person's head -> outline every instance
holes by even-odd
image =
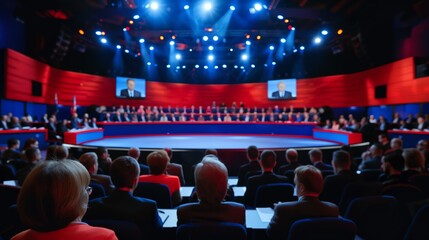
[[[372,145],[371,146],[369,150],[371,154],[372,157],[378,156],[381,157],[383,153],[383,148],[381,144],[379,143],[375,143]]]
[[[294,149],[290,148],[292,149],[288,149],[285,153],[286,159],[288,163],[296,163],[298,160],[298,152]]]
[[[140,149],[136,147],[131,147],[128,152],[128,156],[129,156],[137,160],[138,162],[140,155]]]
[[[378,137],[378,142],[382,144],[387,144],[385,143],[389,142],[388,138],[386,134],[382,133],[383,134],[379,134]]]
[[[419,124],[423,124],[424,122],[424,118],[420,116],[420,117],[417,118],[418,125]]]
[[[425,167],[425,160],[424,156],[418,149],[414,148],[406,148],[402,153],[402,155],[404,159],[405,166],[405,170],[414,169],[412,170],[422,171]]]
[[[307,165],[303,166],[300,166],[295,169],[294,173],[295,175],[294,180],[296,188],[296,192],[298,197],[304,196],[309,194],[318,196],[322,192],[323,186],[323,178],[321,172],[315,167],[311,165]]]
[[[112,163],[110,170],[110,174],[112,181],[116,188],[126,188],[135,189],[138,182],[138,178],[140,174],[140,168],[137,160],[129,156],[122,156],[115,159]]]
[[[425,139],[421,139],[423,140],[419,140],[417,144],[417,149],[420,151],[429,150],[429,140]]]
[[[23,147],[23,150],[25,150],[31,147],[36,147],[37,149],[39,144],[37,140],[38,139],[32,138],[30,138],[26,140]]]
[[[155,151],[149,154],[146,159],[149,167],[150,171],[151,174],[156,175],[164,174],[169,160],[167,153],[165,151],[161,150],[162,151]]]
[[[390,143],[390,147],[393,149],[402,149],[403,142],[402,139],[398,138],[393,138]]]
[[[68,148],[64,146],[58,146],[55,150],[55,156],[56,160],[64,160],[68,158],[69,154]]]
[[[90,175],[96,174],[98,169],[98,158],[96,153],[94,152],[88,152],[83,154],[82,154],[79,159],[79,162],[86,168]]]
[[[264,172],[268,171],[272,171],[273,169],[276,165],[276,159],[277,157],[275,152],[271,150],[264,150],[261,154],[261,167],[263,168]]]
[[[226,194],[227,189],[228,175],[227,169],[223,163],[219,161],[217,157],[213,155],[206,155],[201,162],[196,165],[194,174],[196,191],[199,199],[203,203],[211,205],[219,205],[224,198]]]
[[[56,159],[55,154],[56,148],[59,146],[55,145],[52,145],[48,146],[48,147],[46,151],[46,156],[45,160],[54,160]]]
[[[247,148],[247,157],[249,160],[250,161],[254,161],[258,160],[259,155],[259,151],[257,147],[253,145],[252,145]]]
[[[12,139],[8,139],[7,144],[9,149],[19,149],[20,145],[20,140],[19,140],[15,138],[10,138]]]
[[[171,160],[173,156],[173,152],[172,149],[168,148],[167,148],[162,149],[166,152],[169,158],[169,160]]]
[[[74,221],[80,221],[87,209],[87,205],[90,192],[90,188],[88,188],[90,177],[86,169],[78,161],[46,161],[36,166],[29,174],[24,182],[19,194],[17,203],[18,209],[22,222],[31,229],[42,232],[51,231],[63,228]]]
[[[99,159],[107,159],[109,157],[108,150],[107,148],[103,147],[99,147],[97,150],[97,155]]]
[[[390,175],[395,174],[399,174],[402,169],[403,169],[405,160],[404,159],[400,152],[396,151],[383,155],[381,163],[382,161],[381,167],[385,173],[389,174]]]
[[[282,92],[286,90],[286,85],[282,80],[280,83],[279,81],[277,85],[278,91]]]
[[[32,148],[28,148],[25,152],[26,159],[28,162],[29,163],[36,163],[41,160],[41,153],[39,149],[34,147],[30,147]]]
[[[350,155],[349,153],[343,150],[338,150],[333,153],[332,165],[335,173],[337,174],[341,171],[346,170],[350,170],[351,166],[351,162]]]
[[[310,150],[309,153],[310,160],[313,164],[319,162],[323,160],[323,154],[321,150],[316,148],[314,148]]]
[[[216,149],[207,149],[205,152],[205,156],[208,155],[213,155],[218,156],[218,153]]]
[[[127,88],[130,90],[134,90],[135,88],[135,80],[133,79],[127,79],[126,83],[127,81]]]

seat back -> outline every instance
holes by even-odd
[[[17,203],[17,199],[21,188],[16,186],[12,186],[0,184],[0,212],[5,212],[2,210],[4,210]]]
[[[89,185],[91,188],[92,186],[92,192],[89,196],[89,199],[93,199],[101,197],[105,197],[106,195],[105,189],[104,189],[103,185],[100,184],[96,182],[92,181],[91,181]]]
[[[113,230],[118,238],[118,240],[140,240],[143,238],[143,234],[140,229],[135,223],[127,221],[116,220],[104,219],[97,219],[93,220],[86,220],[87,223],[92,226],[107,228]]]
[[[172,208],[172,200],[171,200],[169,188],[165,184],[151,183],[143,182],[139,182],[137,187],[134,191],[134,196],[142,197],[150,199],[156,201],[159,208]]]
[[[0,183],[2,183],[7,180],[16,180],[16,172],[15,168],[12,165],[8,164],[0,164]]]
[[[412,175],[409,179],[409,182],[413,185],[417,187],[422,190],[426,198],[428,198],[429,196],[429,174],[418,174],[413,176]]]
[[[357,232],[358,236],[364,239],[390,239],[395,236],[392,236],[395,222],[393,221],[397,207],[397,200],[391,196],[368,196],[366,197],[359,197],[350,202],[349,206],[344,216],[344,217],[353,221],[357,226]]]
[[[409,226],[404,238],[404,240],[424,240],[429,239],[428,222],[429,224],[429,205],[428,205],[421,207],[417,212]]]
[[[294,185],[287,183],[274,183],[272,184],[268,184],[262,185],[257,188],[255,198],[254,207],[273,207],[273,203],[292,201],[296,201],[296,197],[293,196],[294,190]]]
[[[359,197],[372,196],[381,195],[382,188],[382,184],[378,182],[353,182],[346,185],[342,193],[339,204],[340,213],[343,215],[346,211],[351,201]]]
[[[422,200],[424,198],[424,194],[422,190],[417,187],[410,184],[393,184],[388,186],[387,186],[382,189],[382,194],[384,195],[388,195],[393,196],[400,202],[405,203]]]
[[[361,170],[360,174],[365,181],[374,182],[378,181],[379,176],[384,172],[380,169],[381,170],[375,169],[363,169],[365,170]]]
[[[312,239],[325,240],[354,240],[356,232],[356,226],[354,222],[350,220],[342,218],[328,217],[324,217],[320,218],[308,218],[299,220],[294,222],[290,228],[289,233],[288,240],[308,240]]]
[[[247,233],[246,228],[241,224],[235,223],[221,222],[216,223],[190,223],[181,225],[177,228],[176,235],[176,240],[198,240],[202,239],[207,240],[247,240]]]

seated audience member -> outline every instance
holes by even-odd
[[[298,152],[294,149],[288,149],[285,153],[285,157],[288,164],[286,165],[281,166],[278,170],[278,174],[284,175],[286,171],[291,170],[295,170],[298,166],[302,165],[298,162]]]
[[[390,142],[386,134],[384,133],[378,135],[378,142],[382,145],[383,153],[383,154],[390,149]]]
[[[34,147],[26,150],[25,154],[27,163],[24,167],[17,171],[17,175],[16,177],[20,186],[22,186],[27,176],[36,165],[41,159],[41,154],[39,149]]]
[[[180,181],[181,186],[185,185],[185,181],[183,171],[182,165],[175,163],[171,163],[171,160],[173,156],[173,151],[169,148],[164,148],[164,151],[168,154],[169,158],[169,160],[168,164],[166,168],[166,173],[169,175],[178,176]]]
[[[403,169],[404,165],[404,159],[400,152],[395,151],[387,154],[383,156],[382,160],[382,164],[381,166],[383,170],[384,173],[379,177],[379,181],[385,186],[398,183],[406,183],[401,175],[401,170]]]
[[[408,181],[408,179],[412,176],[426,171],[425,168],[425,161],[424,157],[420,151],[414,148],[406,148],[402,153],[402,155],[404,159],[404,168],[401,174],[404,181]]]
[[[363,153],[362,154],[362,161],[359,167],[360,170],[369,169],[381,169],[381,160],[383,153],[383,148],[381,144],[379,143],[374,143],[370,148],[369,150]]]
[[[8,119],[7,115],[3,115],[1,116],[0,117],[0,130],[5,130],[9,129],[9,127],[7,119]]]
[[[255,198],[258,187],[266,184],[277,183],[288,183],[288,178],[284,176],[277,175],[273,173],[273,170],[276,165],[276,159],[277,157],[274,151],[268,150],[264,150],[261,155],[261,167],[263,172],[262,174],[250,177],[247,181],[246,187],[246,191],[244,195],[244,201],[246,205],[250,206],[254,205]]]
[[[57,148],[55,150],[55,159],[58,160],[64,160],[68,159],[69,155],[69,152],[67,147],[63,146],[57,146]]]
[[[419,140],[417,144],[417,148],[423,155],[425,159],[425,169],[428,170],[429,160],[429,140],[427,139],[421,139],[423,140]]]
[[[128,152],[128,156],[129,156],[137,160],[139,164],[140,168],[140,175],[149,174],[149,167],[146,165],[140,162],[140,149],[136,147],[131,147]]]
[[[182,198],[180,194],[180,179],[176,176],[170,176],[165,174],[167,165],[169,160],[167,153],[164,151],[154,151],[147,156],[147,162],[150,170],[150,174],[146,175],[141,175],[139,178],[139,182],[147,182],[163,184],[167,185],[170,191],[170,197],[171,195],[173,205],[177,205],[181,202]]]
[[[122,156],[115,159],[111,166],[111,177],[115,187],[112,193],[108,196],[91,200],[89,203],[89,207],[84,219],[104,219],[123,220],[132,222],[138,225],[146,239],[156,239],[156,236],[162,225],[161,219],[158,214],[157,206],[155,201],[143,198],[133,196],[133,190],[137,187],[139,174],[139,167],[138,163],[134,158],[127,156]]]
[[[261,168],[258,160],[259,156],[259,151],[257,147],[252,145],[247,148],[247,153],[246,155],[249,162],[241,166],[240,167],[238,173],[238,180],[237,185],[240,186],[245,186],[247,182],[246,174],[261,171]]]
[[[54,160],[55,160],[55,154],[56,148],[59,146],[55,145],[52,145],[48,146],[48,147],[46,151],[45,161]]]
[[[243,205],[235,202],[223,202],[227,191],[228,174],[227,169],[223,163],[218,160],[216,156],[212,155],[206,155],[200,163],[196,165],[195,172],[195,185],[197,194],[199,199],[199,203],[190,203],[179,206],[177,210],[178,225],[193,222],[231,222],[245,225],[245,209]]]
[[[392,138],[390,142],[390,149],[389,149],[383,153],[386,154],[397,151],[400,153],[402,153],[403,142],[402,139],[398,138]]]
[[[98,158],[95,152],[89,152],[82,154],[79,159],[79,162],[86,168],[90,175],[91,181],[101,184],[104,188],[107,193],[111,193],[114,188],[112,181],[110,176],[101,174],[97,174],[98,170]]]
[[[101,239],[110,240],[118,239],[113,231],[103,228],[89,226],[81,220],[87,209],[88,198],[91,190],[88,186],[90,179],[88,172],[79,162],[73,161],[47,161],[38,165],[31,171],[22,187],[18,198],[17,207],[20,217],[24,225],[31,228],[16,235],[11,239],[16,240],[60,239],[69,240],[76,239],[97,240]]]
[[[327,176],[324,180],[322,193],[320,195],[320,199],[326,201],[331,202],[338,205],[344,188],[348,183],[356,182],[361,180],[360,176],[353,171],[351,171],[351,165],[352,165],[349,153],[343,150],[338,150],[333,153],[332,165],[334,170],[334,175]]]
[[[323,154],[321,150],[316,148],[310,150],[309,153],[310,160],[314,166],[320,170],[321,171],[329,170],[333,170],[332,166],[323,162]]]
[[[306,166],[301,166],[295,169],[295,176],[294,180],[296,193],[299,198],[298,201],[281,203],[276,205],[274,209],[274,214],[267,228],[267,234],[270,239],[283,239],[287,238],[290,227],[295,221],[306,218],[327,217],[339,217],[339,210],[336,205],[328,202],[323,202],[317,199],[323,188],[323,178],[321,172],[316,167],[309,165]]]
[[[425,122],[424,118],[420,116],[420,117],[417,118],[417,124],[415,126],[414,130],[416,130],[423,131],[428,129],[429,128],[429,124],[426,122]]]
[[[205,156],[209,155],[213,155],[217,157],[218,157],[218,151],[215,149],[206,149],[204,156],[205,154]]]
[[[110,167],[112,163],[112,159],[111,159],[107,148],[103,147],[99,147],[97,150],[98,161],[99,167],[99,173],[102,174],[110,175]]]
[[[21,153],[19,152],[20,144],[20,140],[19,140],[15,138],[10,138],[12,139],[8,139],[7,144],[7,149],[3,152],[2,156],[1,163],[6,164],[8,160],[16,160],[21,158]]]

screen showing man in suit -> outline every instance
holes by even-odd
[[[145,88],[146,84],[144,79],[132,78],[121,77],[117,77],[116,80],[116,96],[122,98],[144,98],[145,96]]]
[[[272,80],[268,81],[268,98],[271,99],[288,99],[295,98],[296,96],[296,79],[282,79],[280,80]]]

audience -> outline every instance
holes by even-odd
[[[310,162],[311,161],[313,165],[321,171],[329,171],[333,170],[332,166],[323,162],[323,154],[321,150],[317,148],[314,148],[309,151]]]
[[[112,159],[111,159],[107,148],[103,147],[99,147],[97,150],[98,161],[99,167],[99,173],[102,174],[110,175],[110,166],[112,163]]]
[[[98,158],[96,153],[94,152],[89,152],[82,154],[79,159],[79,162],[86,168],[90,175],[91,181],[101,184],[104,188],[106,193],[110,193],[113,191],[114,187],[110,176],[101,174],[97,174],[98,170]]]
[[[403,157],[400,152],[395,151],[387,154],[383,156],[382,160],[382,164],[381,166],[384,173],[379,177],[379,181],[385,186],[398,183],[406,183],[401,175],[401,172],[404,166],[405,161]]]
[[[21,158],[21,153],[19,152],[20,144],[20,140],[19,140],[15,138],[10,138],[12,139],[8,139],[7,144],[7,149],[3,152],[2,156],[1,163],[6,164],[8,160],[16,160]]]
[[[383,154],[390,149],[390,143],[388,138],[386,134],[384,133],[382,133],[378,135],[378,142],[382,145],[383,153]]]
[[[294,149],[290,148],[292,149],[288,149],[285,153],[285,157],[288,164],[286,165],[281,166],[278,170],[278,174],[284,175],[286,171],[295,170],[298,166],[302,165],[298,162],[298,152]]]
[[[128,156],[122,156],[115,159],[111,166],[111,177],[114,184],[115,188],[109,196],[100,198],[94,199],[89,202],[89,207],[84,219],[110,219],[134,222],[140,229],[145,239],[157,239],[157,235],[162,225],[162,223],[158,213],[156,202],[148,199],[133,196],[133,190],[137,187],[139,175],[139,166],[137,160]]]
[[[400,153],[402,152],[402,149],[403,143],[402,139],[398,138],[392,138],[390,142],[390,149],[389,149],[383,153],[386,154],[391,153],[397,151]]]
[[[183,171],[182,165],[176,163],[172,163],[171,160],[173,156],[173,151],[169,148],[164,148],[164,151],[168,154],[169,158],[169,160],[168,164],[166,168],[166,173],[169,175],[178,176],[180,181],[181,186],[185,185],[185,181]]]
[[[247,181],[246,190],[244,197],[244,203],[248,206],[253,206],[255,201],[256,193],[258,187],[266,184],[277,183],[288,183],[288,178],[284,176],[273,174],[273,170],[276,165],[276,159],[277,157],[274,151],[268,150],[264,150],[261,155],[261,162],[262,174],[250,177]]]
[[[362,161],[358,168],[361,170],[368,169],[381,169],[381,159],[383,155],[383,148],[381,144],[379,143],[374,143],[370,148],[369,150],[363,153],[362,154]]]
[[[401,174],[404,181],[408,181],[409,178],[414,175],[421,173],[425,171],[425,161],[424,157],[420,151],[414,148],[408,148],[403,150],[402,155],[404,159],[404,168]]]
[[[429,164],[429,140],[427,139],[423,139],[418,142],[416,147],[423,155],[425,159],[425,169],[428,170]]]
[[[56,148],[59,146],[57,145],[51,145],[47,147],[45,159],[46,161],[51,160],[56,160],[55,154]]]
[[[163,184],[167,185],[170,191],[170,195],[172,199],[173,205],[177,205],[181,202],[182,198],[180,194],[180,187],[181,187],[179,178],[176,176],[171,176],[166,174],[166,169],[169,159],[167,153],[162,150],[160,151],[155,151],[151,153],[147,156],[147,161],[150,170],[150,174],[146,175],[141,175],[139,178],[139,182],[147,182]]]
[[[41,162],[41,154],[39,149],[34,147],[27,149],[25,153],[27,162],[25,166],[19,170],[17,172],[16,179],[17,177],[18,185],[22,186],[27,176],[36,165],[40,160]]]
[[[270,239],[283,239],[287,238],[290,227],[295,221],[305,218],[326,217],[339,217],[339,209],[335,204],[327,202],[323,202],[318,199],[319,194],[322,192],[323,186],[323,178],[321,172],[316,167],[309,165],[306,166],[301,166],[295,169],[295,178],[294,178],[296,193],[299,199],[297,201],[281,203],[277,204],[274,209],[274,214],[267,228],[267,234]]]
[[[227,191],[228,173],[225,165],[218,160],[216,156],[212,155],[206,155],[203,159],[195,168],[195,186],[199,201],[198,203],[190,203],[179,206],[177,210],[178,225],[193,222],[231,222],[245,224],[245,209],[243,205],[235,202],[223,202]]]
[[[77,239],[96,240],[102,239],[109,240],[115,240],[117,238],[112,230],[96,227],[92,227],[81,221],[87,209],[88,198],[91,190],[88,186],[90,179],[86,169],[78,162],[74,161],[47,161],[40,164],[33,169],[28,176],[21,189],[18,199],[17,206],[20,217],[24,225],[30,228],[14,236],[12,240],[60,239],[67,240]]]
[[[140,162],[140,149],[136,147],[131,147],[128,152],[128,156],[129,156],[137,160],[139,164],[140,170],[140,175],[149,174],[149,167],[146,165]]]
[[[245,186],[247,182],[246,174],[251,173],[257,172],[262,170],[261,169],[258,159],[259,157],[259,151],[257,147],[252,145],[247,148],[247,158],[249,162],[241,166],[240,167],[238,173],[238,180],[237,185],[240,186]]]
[[[59,161],[61,160],[65,160],[68,159],[69,155],[69,152],[67,147],[63,146],[57,146],[55,150],[55,159]]]

